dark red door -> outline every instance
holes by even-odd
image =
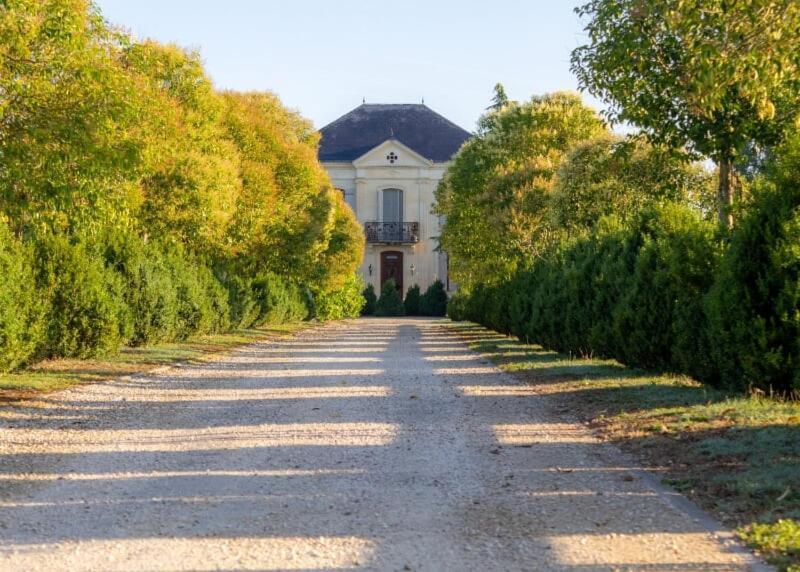
[[[403,253],[398,251],[386,251],[381,253],[381,287],[388,279],[394,279],[398,289],[402,297],[403,291]]]

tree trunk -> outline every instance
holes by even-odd
[[[719,184],[717,197],[718,215],[720,224],[729,230],[733,225],[733,199],[732,184],[734,176],[734,168],[731,160],[727,159],[719,162]]]

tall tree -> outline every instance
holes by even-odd
[[[583,104],[579,96],[569,93],[556,93],[533,98],[525,103],[510,103],[501,109],[489,111],[479,122],[479,132],[463,146],[437,190],[437,211],[446,217],[441,236],[442,247],[451,256],[451,268],[454,278],[465,287],[478,282],[490,282],[506,278],[519,264],[539,254],[547,245],[550,238],[547,210],[555,172],[567,152],[576,144],[603,134],[606,128],[594,111]]]
[[[593,0],[576,9],[578,15],[590,18],[586,30],[589,42],[572,52],[572,67],[582,88],[610,103],[608,115],[612,121],[629,122],[640,127],[651,140],[675,148],[684,146],[715,161],[719,168],[718,209],[720,222],[732,226],[735,176],[735,161],[749,143],[769,144],[779,140],[786,126],[797,119],[800,87],[800,4],[795,0],[662,0],[658,2],[639,0]]]

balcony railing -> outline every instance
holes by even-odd
[[[365,229],[367,243],[411,244],[419,242],[419,222],[365,222]]]

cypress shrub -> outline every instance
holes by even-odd
[[[210,271],[204,276],[199,265],[188,259],[180,248],[167,248],[165,255],[165,261],[170,272],[172,281],[176,291],[177,324],[175,338],[181,340],[195,334],[204,334],[214,331],[214,326],[217,321],[215,314],[215,307],[209,294],[209,286],[207,282]]]
[[[704,380],[723,387],[741,390],[755,388],[768,392],[788,393],[800,391],[800,182],[796,169],[788,169],[786,174],[778,174],[773,184],[762,183],[755,193],[755,199],[746,216],[738,222],[714,285],[706,300],[709,319],[709,339],[716,370]]]
[[[613,312],[614,327],[621,352],[617,357],[625,363],[646,368],[675,371],[700,375],[708,371],[709,367],[703,304],[704,297],[711,287],[718,260],[714,225],[702,219],[697,213],[679,205],[665,205],[639,215],[634,232],[640,239],[633,266],[633,271],[625,291]]]
[[[145,243],[138,237],[132,234],[115,234],[107,237],[104,252],[105,262],[112,269],[121,275],[124,285],[124,299],[130,313],[133,325],[129,344],[138,346],[174,340],[178,335],[179,326],[178,315],[178,294],[164,253],[158,245]]]
[[[420,311],[423,315],[430,316],[446,316],[448,298],[443,283],[437,279],[427,289],[420,301]]]
[[[381,294],[377,302],[375,315],[384,317],[399,316],[404,316],[404,308],[402,299],[397,289],[394,279],[389,279],[383,285],[381,289]]]
[[[369,282],[363,291],[362,295],[365,301],[360,314],[364,316],[374,315],[376,310],[377,298],[373,284]]]
[[[9,371],[23,365],[32,358],[43,340],[46,311],[46,304],[37,288],[31,248],[20,241],[15,240],[4,221],[0,218],[0,372]]]
[[[415,316],[420,315],[421,297],[421,292],[418,284],[415,284],[409,288],[404,299],[404,310],[406,315]]]
[[[101,258],[93,255],[83,244],[72,244],[63,236],[50,236],[37,242],[37,267],[38,281],[47,299],[46,335],[41,350],[42,357],[63,357],[86,358],[97,357],[118,351],[131,333],[130,315],[124,300],[124,289],[120,275],[106,269]]]
[[[215,275],[227,292],[227,299],[229,311],[229,317],[230,327],[238,329],[249,328],[255,324],[261,312],[261,305],[258,301],[253,274],[246,266],[236,259],[218,261],[214,266]]]
[[[454,321],[461,321],[468,320],[466,306],[470,297],[461,293],[457,293],[448,301],[447,310],[447,316]]]

